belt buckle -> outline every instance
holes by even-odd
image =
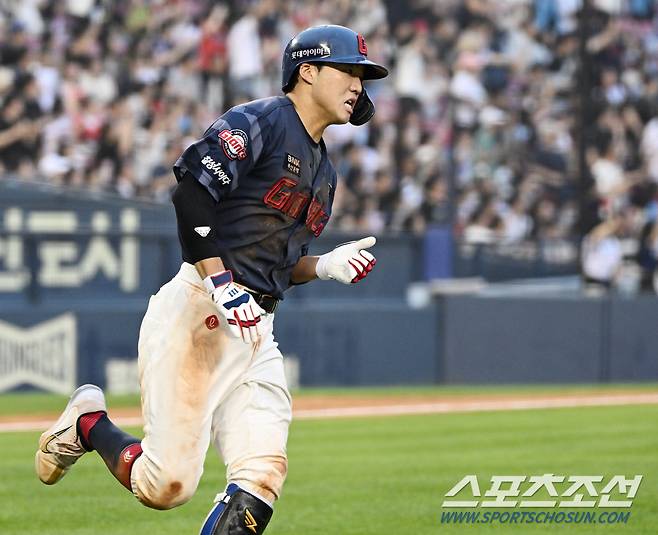
[[[260,294],[259,305],[268,313],[272,313],[275,311],[278,301],[277,299],[272,296],[265,294]]]
[[[274,313],[278,305],[279,301],[277,298],[268,294],[265,294],[251,290],[247,290],[254,298],[257,304],[263,308],[267,313]],[[267,309],[265,304],[269,302],[273,302],[270,310]]]

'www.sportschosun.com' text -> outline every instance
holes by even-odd
[[[451,523],[458,524],[625,524],[629,522],[631,511],[606,511],[602,512],[586,511],[524,511],[520,512],[496,511],[443,511],[441,515],[441,524],[447,524]]]

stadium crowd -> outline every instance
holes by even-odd
[[[341,178],[330,228],[371,232],[408,230],[420,233],[429,226],[452,223],[457,233],[469,243],[516,243],[528,239],[568,238],[590,231],[590,249],[595,248],[599,235],[640,236],[639,258],[647,270],[655,269],[658,244],[656,187],[658,177],[658,19],[652,0],[591,0],[586,48],[589,82],[592,86],[584,131],[579,124],[578,23],[582,0],[412,0],[236,1],[219,3],[208,0],[132,0],[121,3],[103,0],[26,0],[0,3],[0,177],[10,175],[166,202],[173,184],[171,166],[182,150],[227,108],[242,101],[280,93],[280,57],[289,37],[311,24],[332,23],[348,25],[366,36],[371,59],[391,67],[392,77],[368,86],[378,111],[368,127],[333,126],[325,139]],[[577,148],[581,132],[587,141],[587,203],[583,203]]]

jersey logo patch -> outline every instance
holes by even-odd
[[[195,226],[194,231],[202,237],[207,237],[211,230],[212,229],[208,226],[199,226],[201,227],[196,227]]]
[[[247,150],[248,138],[246,133],[239,129],[234,129],[230,130],[226,129],[219,132],[218,136],[224,152],[229,159],[234,160],[244,160],[247,155]]]
[[[206,318],[205,321],[206,326],[209,330],[213,330],[219,326],[219,320],[217,316],[215,315],[211,315]]]
[[[288,153],[286,153],[283,168],[290,173],[300,177],[301,171],[301,160],[295,156]]]

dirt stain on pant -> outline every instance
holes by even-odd
[[[188,300],[181,322],[176,328],[181,331],[177,334],[181,341],[179,348],[183,356],[180,362],[179,377],[177,383],[177,397],[190,413],[202,417],[205,411],[210,383],[213,374],[216,370],[221,360],[223,351],[226,346],[226,336],[222,328],[210,329],[206,326],[205,318],[217,312],[215,305],[207,294],[194,288],[189,290]]]
[[[250,459],[235,463],[231,467],[231,480],[258,494],[267,500],[274,501],[279,498],[287,473],[288,466],[287,457],[284,455],[270,455]]]

